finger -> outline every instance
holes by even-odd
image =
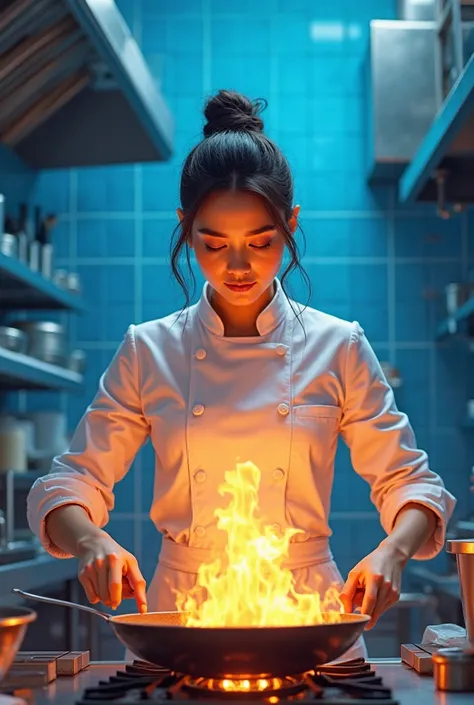
[[[122,599],[128,599],[135,598],[135,594],[126,577],[122,576]]]
[[[369,575],[366,581],[364,595],[361,608],[362,614],[370,615],[371,616],[377,601],[377,597],[380,586],[381,586],[382,576],[374,575]]]
[[[101,602],[105,605],[110,606],[111,603],[109,591],[108,570],[108,565],[106,559],[101,557],[95,559],[95,565],[99,589],[99,594]]]
[[[110,603],[113,610],[115,610],[122,601],[122,588],[123,566],[122,562],[115,553],[112,553],[107,556],[108,566],[108,590],[110,597]]]
[[[88,563],[83,567],[84,574],[88,580],[92,585],[94,593],[97,598],[96,602],[100,602],[100,592],[97,574],[93,563]]]
[[[366,629],[372,629],[375,625],[380,617],[392,603],[391,602],[392,586],[390,580],[385,580],[380,586],[377,595],[376,603],[373,609],[370,622],[366,625]]]
[[[81,571],[78,576],[78,579],[84,590],[87,598],[90,604],[96,604],[99,602],[99,598],[95,591],[93,584],[89,577],[88,577],[84,571]]]
[[[138,564],[134,556],[131,555],[126,565],[126,576],[132,590],[133,590],[139,612],[143,613],[147,611],[146,584],[138,566]]]
[[[346,581],[340,594],[340,598],[343,604],[345,611],[350,613],[353,609],[353,600],[359,585],[359,579],[360,575],[358,571],[352,570],[354,571],[349,572],[348,577]]]
[[[361,609],[363,601],[364,594],[364,590],[360,588],[358,588],[354,596],[353,601],[352,607],[354,612],[358,609]]]

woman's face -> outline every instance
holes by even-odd
[[[275,229],[275,225],[261,198],[251,192],[219,191],[212,194],[208,197],[198,212],[193,223],[190,246],[194,249],[196,259],[204,276],[218,296],[223,298],[225,302],[234,306],[244,306],[254,304],[267,293],[280,269],[285,245],[284,236]],[[296,229],[299,206],[296,206],[289,222],[291,233]],[[178,210],[178,216],[182,219],[182,211]],[[239,285],[247,285],[239,289],[235,286]]]

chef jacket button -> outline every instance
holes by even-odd
[[[204,470],[199,470],[194,474],[194,478],[196,482],[201,483],[205,481],[207,476]]]
[[[288,415],[289,411],[289,405],[285,403],[280,403],[277,408],[279,414],[283,416],[284,416]]]
[[[276,346],[276,351],[278,355],[283,356],[285,355],[287,351],[285,346],[281,344],[280,344]]]
[[[280,533],[281,529],[281,528],[280,524],[276,523],[273,523],[270,528],[271,528],[274,533]]]
[[[197,404],[193,406],[192,412],[194,416],[201,416],[204,412],[204,406],[201,404]]]
[[[284,471],[280,468],[278,468],[273,471],[273,477],[277,480],[282,480],[285,474]]]
[[[204,360],[207,354],[206,350],[202,348],[201,348],[196,351],[195,356],[198,360]]]
[[[194,530],[194,532],[198,537],[202,537],[205,535],[206,531],[206,529],[202,526],[196,526]]]

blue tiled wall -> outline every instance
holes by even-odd
[[[35,175],[30,172],[14,153],[0,143],[0,192],[4,197],[5,201],[4,206],[6,215],[13,217],[18,217],[18,207],[20,203],[28,202],[32,193],[35,183]],[[3,229],[3,221],[0,225]]]
[[[37,195],[47,210],[60,209],[62,222],[55,235],[59,262],[80,272],[90,312],[70,324],[74,343],[88,351],[88,368],[84,395],[64,400],[73,426],[96,390],[98,378],[130,323],[162,316],[182,306],[180,291],[170,279],[168,260],[169,238],[175,225],[180,167],[188,151],[201,136],[203,98],[222,87],[233,88],[270,101],[264,117],[268,134],[284,148],[293,169],[307,247],[304,263],[313,283],[313,305],[325,311],[361,321],[380,358],[398,366],[405,384],[396,394],[400,407],[409,413],[421,444],[431,453],[432,467],[442,474],[449,488],[460,497],[459,512],[466,511],[469,468],[474,461],[472,438],[458,428],[473,379],[468,379],[469,353],[463,344],[434,345],[434,329],[442,303],[432,295],[450,281],[460,280],[474,262],[474,219],[465,214],[446,223],[436,218],[433,208],[400,209],[390,189],[369,190],[364,179],[361,66],[366,50],[370,18],[395,18],[396,0],[262,0],[258,3],[248,0],[120,0],[120,5],[174,113],[177,129],[175,157],[165,164],[76,170],[42,175]],[[344,573],[383,536],[366,485],[352,470],[346,448],[338,453],[331,525],[334,530],[333,549]],[[144,449],[128,476],[116,488],[116,508],[110,525],[112,533],[138,556],[147,578],[151,577],[160,541],[147,516],[152,494],[153,458],[149,447]],[[293,289],[296,298],[305,296],[296,280]]]

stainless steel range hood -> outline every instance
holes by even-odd
[[[447,218],[465,204],[474,203],[474,0],[421,0],[399,0],[401,21],[371,21],[370,49],[367,59],[366,81],[368,180],[371,184],[396,184],[401,203],[423,201],[436,203],[438,215]],[[407,21],[406,17],[415,16],[422,9],[427,21]],[[452,210],[446,206],[453,203]]]
[[[173,121],[169,110],[125,21],[112,0],[0,0],[0,141],[13,150],[33,169],[42,169],[167,160],[171,156],[173,144]]]

